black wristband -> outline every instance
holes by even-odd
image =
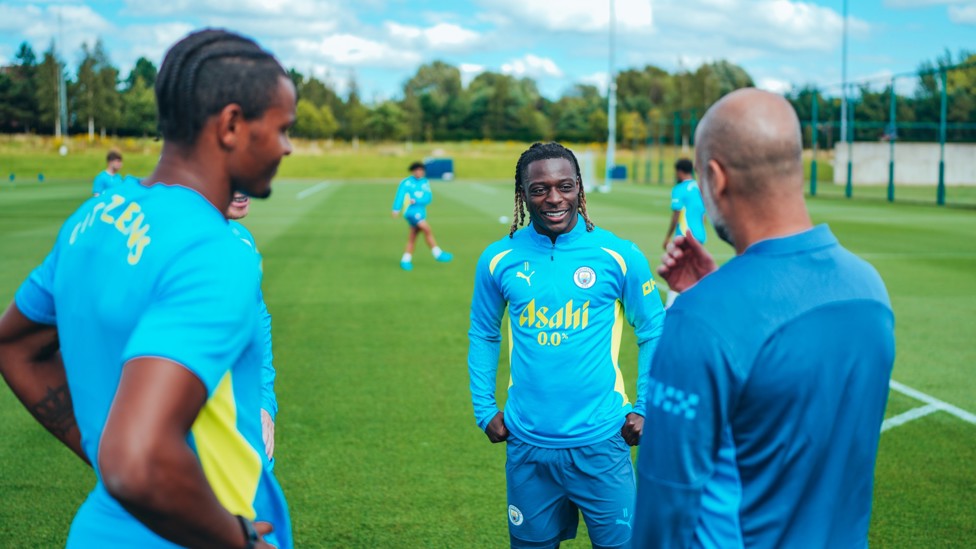
[[[251,521],[240,515],[236,515],[245,536],[246,542],[244,549],[254,549],[257,541],[259,541],[259,536]]]

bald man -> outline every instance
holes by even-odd
[[[893,316],[885,286],[874,268],[842,247],[826,225],[813,226],[804,202],[800,128],[796,113],[782,97],[747,88],[725,96],[708,110],[697,130],[696,162],[706,207],[719,236],[734,247],[737,256],[717,270],[712,259],[694,239],[676,238],[658,272],[683,295],[670,309],[650,373],[648,408],[638,462],[638,491],[634,524],[634,547],[866,547],[871,505],[874,465],[894,357]]]

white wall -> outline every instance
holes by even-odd
[[[938,184],[940,148],[938,143],[921,143],[895,142],[895,171],[894,178],[896,184],[934,186]],[[857,184],[887,184],[890,158],[889,142],[854,142],[853,147],[852,181]],[[976,185],[976,144],[946,143],[945,148],[945,185]],[[834,157],[834,183],[846,183],[847,156],[848,150],[847,144],[839,143],[835,146]]]

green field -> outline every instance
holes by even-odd
[[[420,243],[413,273],[397,268],[406,231],[404,221],[391,219],[388,211],[406,155],[388,161],[397,179],[346,179],[325,168],[316,178],[288,179],[288,163],[270,201],[255,203],[245,223],[252,230],[264,255],[266,300],[273,317],[280,411],[277,430],[276,470],[290,502],[299,547],[504,547],[507,543],[503,445],[491,445],[472,421],[466,365],[468,311],[475,261],[486,244],[508,233],[498,217],[512,215],[512,184],[498,180],[510,171],[516,157],[508,154],[502,175],[435,184],[430,219],[442,247],[456,254],[454,263],[436,264]],[[976,412],[976,238],[976,211],[819,197],[809,201],[816,222],[828,222],[844,244],[876,265],[889,287],[896,315],[898,352],[894,379],[965,411]],[[886,431],[881,440],[870,543],[878,547],[964,547],[976,542],[976,425],[943,410]],[[33,421],[8,390],[0,388],[0,498],[0,547],[52,547],[63,545],[71,517],[93,483],[93,474]],[[44,184],[0,185],[0,302],[9,303],[18,284],[48,251],[61,221],[89,195],[90,181],[50,178]],[[621,184],[612,193],[589,196],[590,214],[596,223],[638,243],[655,265],[669,217],[667,187]],[[631,333],[620,358],[630,391],[634,386],[636,351]],[[926,404],[892,390],[888,418]],[[731,256],[731,249],[711,236],[708,247],[723,260]],[[589,547],[582,525],[579,539],[563,547]],[[298,156],[294,159],[311,171],[314,162]],[[502,396],[507,373],[503,364],[499,377]],[[85,169],[99,163],[93,152]]]

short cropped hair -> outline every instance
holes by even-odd
[[[694,169],[693,164],[691,160],[686,158],[681,158],[676,161],[674,166],[676,171],[680,171],[685,173],[692,174]]]
[[[245,119],[249,120],[260,117],[269,107],[275,96],[279,77],[287,77],[287,73],[271,53],[264,50],[252,40],[226,30],[206,29],[191,34],[179,41],[166,53],[155,84],[159,130],[164,140],[192,145],[209,117],[218,113],[229,104],[236,104],[241,107]]]
[[[115,150],[110,150],[106,156],[106,162],[109,162],[117,160],[122,160],[122,156],[121,153]]]
[[[424,163],[418,161],[414,161],[416,162],[411,163],[408,169],[411,172],[417,169],[424,169],[426,172],[426,168]]]

